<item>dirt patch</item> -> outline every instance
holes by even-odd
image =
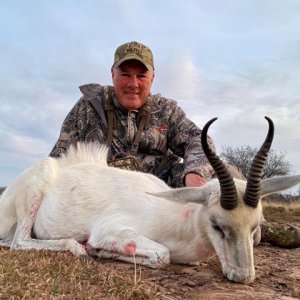
[[[143,269],[144,278],[159,286],[160,291],[165,295],[169,295],[171,299],[259,299],[263,300],[270,299],[291,299],[288,297],[300,297],[300,249],[295,249],[287,250],[275,248],[265,244],[258,247],[254,250],[256,270],[256,278],[254,282],[248,285],[238,284],[230,282],[224,278],[217,258],[215,257],[202,263],[198,266],[191,267],[183,266],[171,266],[166,270],[158,271]]]

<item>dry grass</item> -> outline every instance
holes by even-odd
[[[129,265],[117,271],[117,265],[103,263],[90,259],[85,260],[76,258],[72,255],[68,253],[58,253],[47,251],[10,251],[4,248],[0,248],[0,299],[154,299],[158,295],[154,285],[143,281],[142,274],[140,270],[135,271],[134,265]]]
[[[157,292],[157,287],[151,282],[145,282],[142,278],[142,271],[135,266],[128,264],[118,271],[117,264],[96,261],[92,259],[79,259],[75,257],[70,253],[43,251],[10,251],[9,249],[0,247],[0,299],[155,299],[159,295],[163,297],[161,293]],[[5,187],[0,187],[0,195],[4,191]]]
[[[299,226],[300,222],[300,203],[298,202],[292,202],[288,204],[284,204],[279,202],[278,203],[265,200],[265,201],[262,202],[263,206],[263,212],[264,216],[268,221],[273,222],[278,222],[278,221],[282,222],[295,223]]]

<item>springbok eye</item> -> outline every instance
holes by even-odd
[[[214,226],[213,224],[213,229],[218,232],[221,236],[223,238],[225,238],[225,235],[223,231],[219,226],[215,224]]]

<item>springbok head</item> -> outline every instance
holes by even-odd
[[[201,236],[200,240],[207,248],[211,245],[219,257],[224,275],[230,280],[235,282],[248,283],[254,280],[255,274],[253,256],[253,240],[255,236],[260,230],[260,225],[263,218],[260,197],[290,188],[300,182],[300,175],[275,177],[274,178],[262,179],[263,169],[270,149],[274,134],[274,126],[271,118],[265,117],[268,122],[269,126],[267,137],[253,160],[247,180],[234,179],[226,166],[210,147],[207,138],[207,132],[209,127],[217,118],[210,120],[203,128],[201,139],[202,146],[205,153],[216,174],[217,178],[210,181],[203,186],[194,188],[190,187],[174,189],[166,192],[157,193],[154,195],[174,201],[184,203],[192,202],[200,204],[198,219],[197,235]]]

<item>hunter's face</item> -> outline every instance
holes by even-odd
[[[150,92],[154,77],[154,72],[149,70],[140,62],[136,60],[128,60],[123,63],[117,68],[112,67],[112,78],[116,94],[118,98],[120,103],[123,107],[129,111],[141,107],[145,102]]]

